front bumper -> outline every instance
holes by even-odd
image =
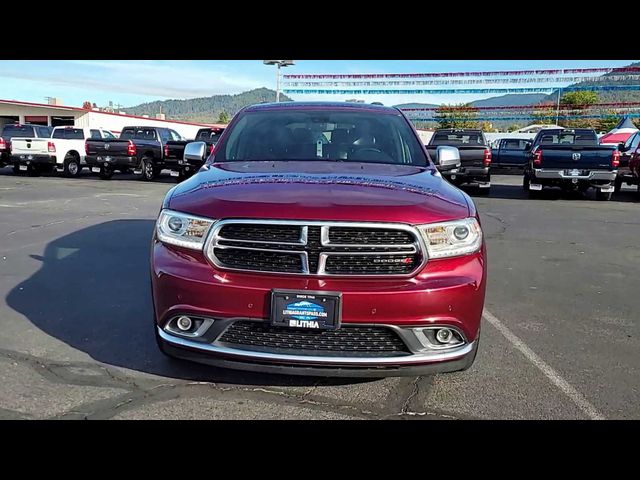
[[[463,257],[429,261],[420,273],[412,278],[363,278],[309,277],[294,275],[255,274],[218,270],[206,261],[202,253],[171,248],[154,240],[152,251],[152,290],[158,335],[170,355],[224,367],[284,373],[348,376],[412,375],[461,370],[469,367],[475,356],[486,287],[485,250]],[[218,336],[204,341],[179,337],[163,330],[167,323],[177,315],[188,314],[217,319],[222,323],[233,319],[248,319],[267,322],[270,316],[271,292],[274,288],[306,291],[320,290],[342,292],[342,321],[344,325],[376,325],[395,329],[408,348],[409,354],[376,357],[355,355],[335,356],[306,351],[301,354],[235,348],[217,343]],[[448,327],[460,332],[464,340],[463,344],[446,351],[427,351],[410,338],[411,327],[434,327]]]
[[[411,376],[450,372],[464,370],[470,367],[474,361],[478,346],[478,339],[452,351],[435,354],[415,354],[403,357],[340,357],[295,355],[246,350],[211,344],[204,344],[170,335],[158,326],[157,333],[164,343],[165,352],[175,357],[219,367],[267,373],[320,376],[359,377]]]
[[[11,157],[11,161],[20,165],[56,165],[56,155],[40,154],[12,154]]]
[[[582,175],[571,175],[566,173],[568,169],[534,169],[534,178],[539,179],[561,180],[574,181],[572,180],[595,182],[595,181],[604,182],[612,182],[616,179],[617,171],[607,171],[599,170],[589,171],[588,174]]]

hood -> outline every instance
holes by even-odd
[[[206,166],[197,174],[174,188],[167,206],[174,210],[211,218],[253,218],[315,220],[396,222],[415,224],[459,219],[471,215],[465,194],[442,178],[433,167],[339,162],[305,161],[269,162],[226,162]]]

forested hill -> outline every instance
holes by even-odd
[[[148,115],[152,117],[161,112],[166,115],[166,119],[207,123],[214,123],[218,121],[221,112],[225,112],[230,119],[239,109],[251,104],[275,101],[276,92],[266,88],[260,88],[234,95],[215,95],[208,97],[179,100],[168,100],[146,103],[124,109],[130,115]],[[280,94],[280,101],[292,101],[287,95]]]
[[[640,75],[635,74],[631,75],[623,73],[610,72],[601,76],[602,81],[594,82],[579,82],[571,86],[587,87],[595,85],[640,85]],[[640,101],[640,90],[619,90],[617,91],[598,91],[598,103],[632,102],[636,102]],[[623,76],[621,75],[629,75],[628,79],[622,80],[617,80],[605,81],[607,77]],[[549,102],[555,102],[557,99],[557,91],[547,97],[544,101]],[[627,65],[630,67],[640,67],[640,62]]]

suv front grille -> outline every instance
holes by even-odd
[[[356,354],[361,356],[399,355],[411,353],[405,344],[393,330],[385,327],[365,326],[344,326],[337,330],[305,330],[274,326],[265,322],[245,321],[236,321],[218,338],[218,342],[230,344],[237,348],[252,350],[297,350],[296,354],[307,354],[312,355],[323,354]]]
[[[409,275],[415,272],[424,262],[419,239],[413,228],[399,224],[379,224],[304,222],[288,222],[263,220],[225,220],[216,225],[207,246],[207,255],[215,265],[221,268],[261,272],[318,275],[378,276],[383,275]]]

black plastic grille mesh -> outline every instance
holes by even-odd
[[[267,323],[248,321],[235,321],[221,336],[217,341],[229,344],[240,345],[246,348],[254,347],[274,349],[307,351],[309,355],[315,352],[357,353],[375,355],[383,352],[410,353],[405,344],[393,330],[385,327],[359,326],[344,326],[337,330],[305,330],[274,326]]]

